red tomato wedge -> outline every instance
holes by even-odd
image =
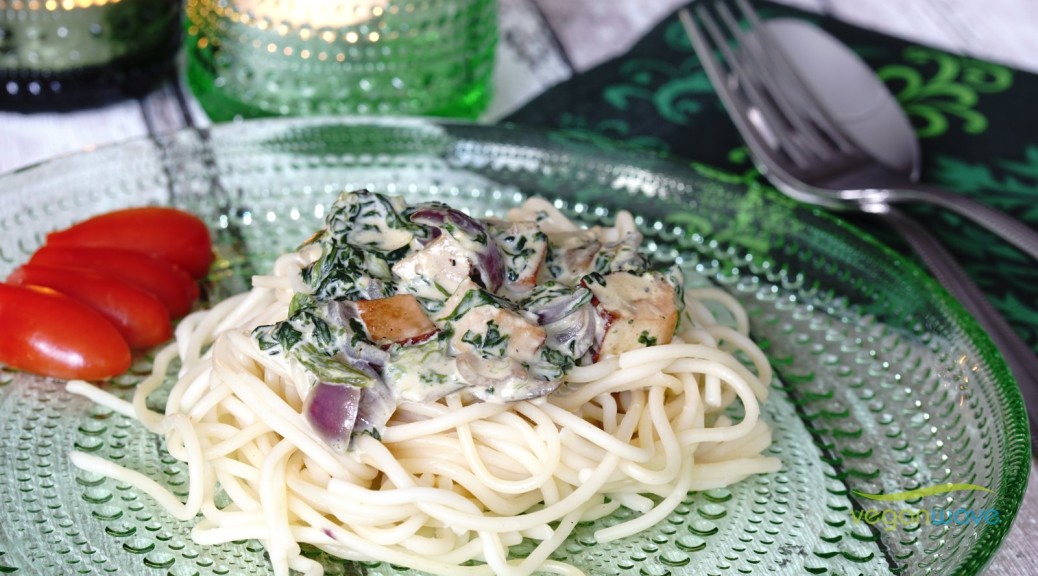
[[[36,265],[25,265],[16,270],[6,279],[10,284],[42,286],[64,294],[97,311],[119,331],[131,348],[136,349],[148,348],[169,340],[173,336],[169,313],[161,301],[153,294],[133,285],[103,273],[71,268],[67,269]]]
[[[198,286],[188,274],[177,266],[159,258],[135,251],[113,248],[43,246],[29,259],[29,264],[67,269],[83,269],[103,273],[138,287],[155,295],[164,305],[173,319],[182,316],[190,311],[193,303],[199,294]]]
[[[69,297],[45,288],[16,286],[0,283],[0,361],[11,367],[55,378],[96,380],[108,378],[125,372],[131,364],[131,353],[128,345],[116,328],[97,312]]]
[[[80,246],[118,248],[144,252],[176,264],[196,279],[206,275],[214,259],[212,244],[208,228],[202,220],[192,214],[177,209],[162,207],[140,207],[114,211],[90,218],[63,230],[48,234],[46,244],[56,246]]]

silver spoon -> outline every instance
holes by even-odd
[[[1034,258],[1038,260],[1038,232],[1006,214],[974,200],[944,189],[919,182],[920,164],[919,144],[909,120],[897,101],[875,74],[853,51],[816,26],[794,19],[772,19],[766,24],[776,42],[781,45],[803,84],[815,97],[830,119],[839,126],[846,137],[888,170],[879,172],[872,170],[862,177],[858,186],[853,182],[843,183],[848,190],[830,198],[800,198],[806,201],[837,209],[849,207],[875,213],[885,212],[888,205],[903,203],[930,203],[952,211],[983,226]]]
[[[782,46],[785,57],[796,65],[799,79],[810,83],[813,99],[841,129],[843,137],[874,156],[881,176],[890,179],[864,185],[860,194],[824,190],[814,186],[799,187],[776,182],[783,192],[804,202],[840,209],[862,209],[875,214],[900,233],[939,282],[949,290],[975,318],[998,348],[1019,385],[1031,423],[1032,449],[1038,451],[1038,357],[1009,325],[951,255],[928,230],[889,204],[900,201],[932,201],[972,217],[983,212],[994,212],[999,217],[981,223],[993,224],[1010,223],[1024,231],[1017,239],[1034,237],[1035,233],[1024,225],[977,203],[944,191],[935,192],[915,184],[919,171],[919,149],[911,125],[893,97],[863,62],[837,39],[801,20],[770,20],[765,24],[773,40]],[[753,123],[764,141],[771,139],[767,125]],[[913,191],[904,193],[877,188],[907,186]],[[681,12],[687,28],[691,18],[687,12]],[[981,208],[970,214],[972,204]],[[1034,257],[1037,250],[1026,250]],[[774,141],[765,143],[774,149]]]

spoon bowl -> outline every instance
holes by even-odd
[[[987,205],[939,187],[919,182],[921,163],[919,143],[909,120],[895,98],[870,68],[849,47],[816,26],[797,19],[774,19],[762,23],[759,32],[767,39],[747,33],[745,50],[767,51],[760,43],[772,44],[783,52],[787,74],[769,74],[775,90],[791,94],[800,94],[814,105],[823,122],[829,123],[847,143],[846,149],[833,148],[832,154],[819,156],[813,164],[796,166],[796,179],[812,185],[782,190],[799,200],[835,209],[861,210],[872,213],[887,213],[892,205],[903,203],[930,203],[954,212],[988,229],[1038,261],[1038,232],[1006,214]]]
[[[920,148],[911,123],[894,96],[876,77],[874,72],[849,47],[835,40],[819,28],[796,19],[782,18],[767,21],[767,25],[776,41],[791,58],[791,63],[805,86],[813,95],[830,119],[840,127],[848,139],[892,171],[917,181],[920,174]]]

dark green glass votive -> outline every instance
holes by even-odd
[[[74,109],[141,94],[163,79],[172,77],[183,34],[180,0],[0,0],[0,109],[24,111]]]
[[[322,2],[303,0],[187,0],[188,36],[188,82],[200,104],[214,122],[243,117],[332,114],[419,115],[476,118],[489,102],[497,32],[497,0],[347,0]]]

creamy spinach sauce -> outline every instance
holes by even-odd
[[[531,206],[509,220],[476,219],[441,203],[407,205],[402,199],[359,190],[342,194],[328,212],[325,226],[303,246],[319,246],[320,256],[300,273],[308,291],[294,295],[286,321],[257,328],[253,333],[261,349],[302,365],[313,378],[304,409],[315,429],[330,442],[345,445],[354,433],[378,434],[399,402],[428,402],[461,390],[481,401],[504,403],[537,398],[557,390],[568,370],[628,349],[670,342],[682,300],[680,274],[652,272],[640,252],[641,235],[634,229],[559,229],[550,225],[562,217]]]

